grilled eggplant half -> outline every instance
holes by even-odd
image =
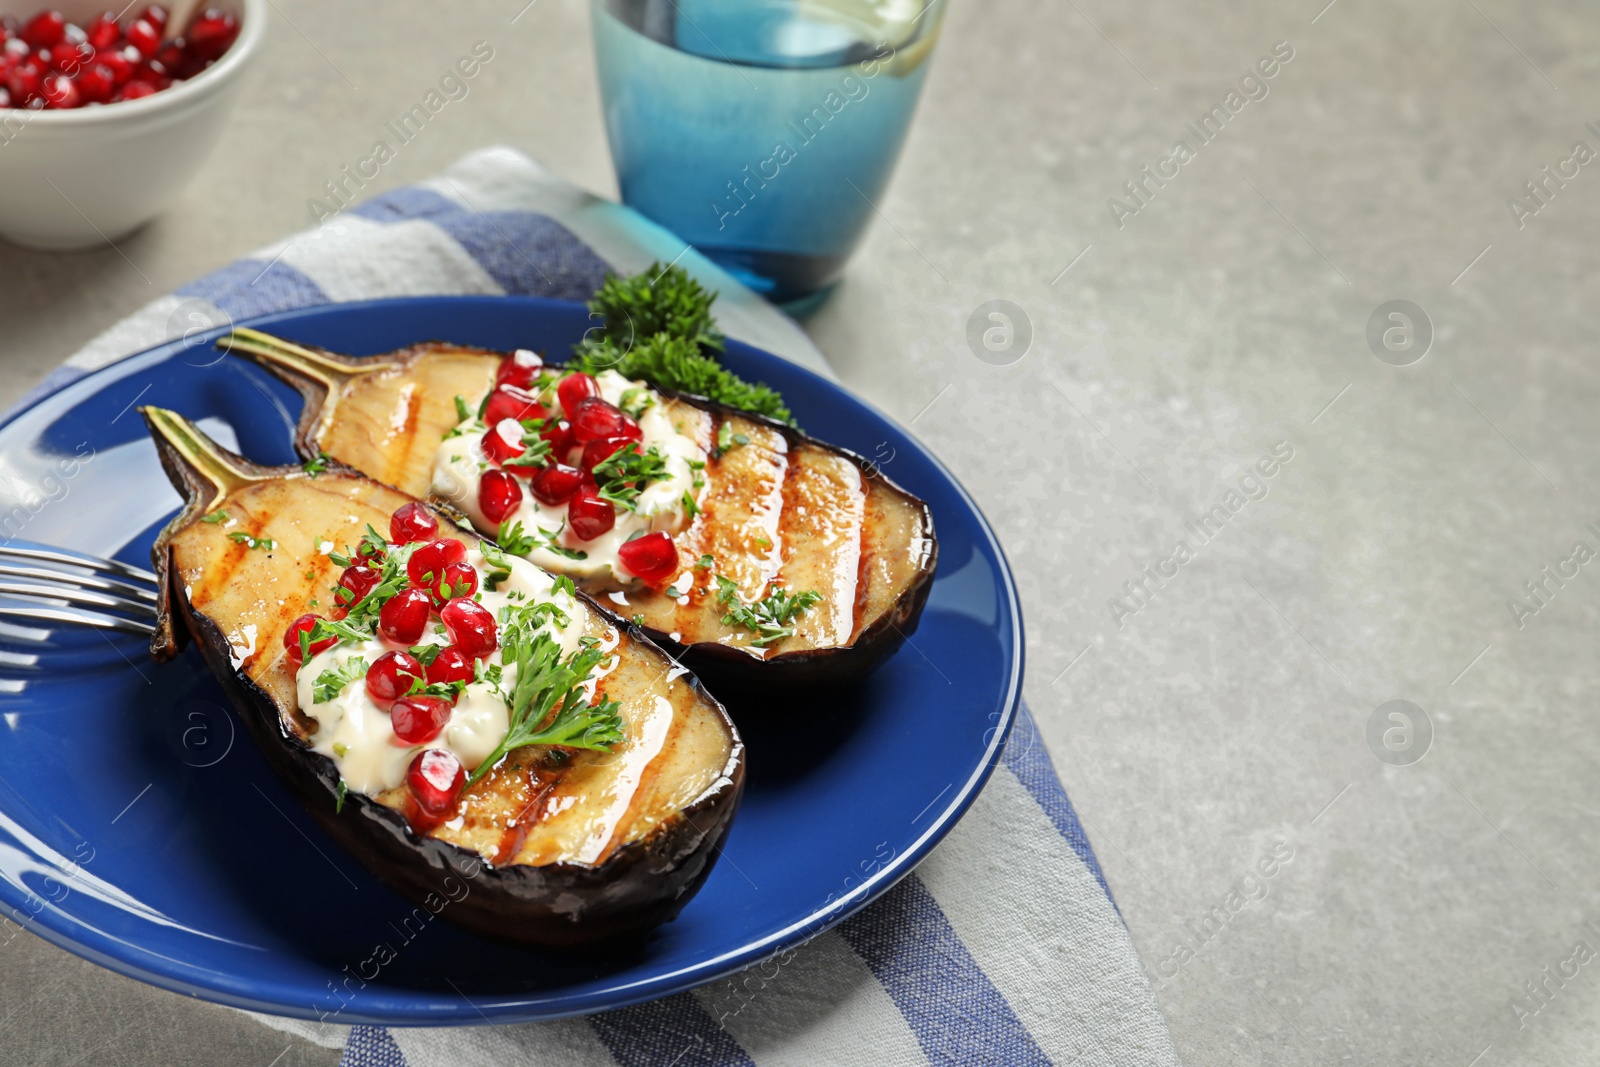
[[[744,780],[744,745],[722,706],[635,628],[618,624],[579,591],[520,560],[508,558],[426,505],[345,466],[262,468],[222,448],[172,411],[144,408],[163,466],[186,502],[151,550],[160,583],[160,622],[151,647],[156,660],[171,659],[191,636],[271,763],[324,829],[393,888],[448,920],[493,939],[556,947],[627,938],[675,917],[705,879],[739,802]],[[524,695],[525,727],[544,741],[472,756],[498,740],[504,747],[517,704],[484,697],[491,680],[493,691]],[[450,553],[479,569],[414,572],[424,549]],[[567,647],[596,650],[588,682],[559,672]],[[316,611],[369,643],[335,641],[301,614]],[[410,684],[405,710],[372,702],[395,679]],[[352,658],[394,648],[386,676]],[[485,645],[480,623],[496,597],[505,609]],[[427,661],[425,680],[407,676],[403,657]],[[421,534],[401,539],[397,511]],[[411,616],[388,608],[412,593]]]
[[[858,455],[814,440],[791,426],[690,395],[646,388],[607,371],[593,388],[626,412],[643,447],[661,439],[667,476],[643,490],[631,513],[619,502],[617,524],[591,541],[577,537],[576,504],[542,507],[540,471],[505,456],[541,439],[554,442],[541,463],[593,464],[558,428],[578,423],[560,368],[545,368],[536,357],[433,342],[374,357],[345,356],[241,329],[218,344],[259,363],[303,394],[296,448],[307,458],[326,455],[415,496],[447,500],[463,509],[480,532],[516,551],[527,550],[503,537],[504,498],[489,500],[486,478],[511,482],[493,471],[517,473],[527,534],[542,544],[529,554],[541,567],[569,575],[616,615],[632,620],[715,686],[747,690],[853,681],[870,670],[914,631],[936,567],[937,545],[929,508]],[[625,538],[643,533],[670,538],[671,569],[644,577],[612,562]],[[546,431],[530,420],[525,441],[495,419],[489,399],[507,388],[535,404],[513,414],[548,416]]]

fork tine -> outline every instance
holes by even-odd
[[[53,582],[127,596],[151,603],[156,602],[156,593],[150,588],[83,574],[74,574],[32,566],[17,566],[0,563],[0,574],[39,581]]]
[[[123,579],[129,579],[151,585],[155,584],[156,576],[151,572],[113,560],[109,560],[58,548],[37,545],[30,542],[0,544],[0,557],[13,557],[69,565],[88,569]]]
[[[81,604],[153,618],[157,612],[153,604],[88,590],[66,588],[0,580],[0,595]]]
[[[0,617],[12,617],[82,626],[147,636],[155,631],[152,624],[136,620],[107,615],[72,607],[54,607],[46,605],[19,605],[0,603]],[[47,639],[50,631],[40,631]]]

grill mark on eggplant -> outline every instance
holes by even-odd
[[[547,756],[540,763],[520,769],[526,774],[531,792],[529,800],[505,826],[491,862],[498,866],[507,864],[516,857],[533,826],[543,821],[548,813],[548,800],[558,789],[567,776],[572,764],[571,756],[558,766],[552,766]]]

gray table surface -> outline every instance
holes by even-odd
[[[1590,300],[1600,269],[1600,168],[1586,165],[1538,204],[1522,187],[1596,136],[1600,27],[1583,3],[1473,0],[1148,3],[955,0],[904,162],[848,280],[807,326],[847,382],[900,418],[952,465],[996,524],[1025,591],[1031,704],[1095,845],[1188,1064],[1430,1063],[1450,1066],[1594,1062],[1600,1045],[1600,936],[1596,700],[1600,569],[1572,561],[1575,542],[1600,550],[1600,505]],[[58,257],[0,247],[0,401],[9,402],[93,334],[162,292],[312,221],[306,200],[475,39],[498,49],[470,95],[384,169],[380,183],[415,181],[487,142],[514,144],[591,190],[614,191],[598,111],[584,0],[491,3],[337,5],[275,0],[271,38],[224,144],[174,211],[113,250]],[[120,979],[29,937],[8,942],[0,970],[0,1059],[7,1063],[314,1064],[338,1058],[230,1012]],[[1032,341],[979,359],[966,337],[975,309],[995,298],[1021,307]],[[1207,144],[1188,130],[1282,40],[1294,54]],[[1368,319],[1397,298],[1424,309],[1407,351],[1368,343]],[[1181,139],[1194,156],[1136,202],[1123,189]],[[1536,611],[1523,586],[1549,567],[1576,570]],[[1220,506],[1227,521],[1203,537],[1187,525]],[[1384,709],[1389,700],[1411,701],[1411,735]],[[1275,445],[1293,458],[1250,478]]]

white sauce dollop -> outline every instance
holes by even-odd
[[[513,524],[520,521],[529,535],[541,530],[557,534],[557,545],[586,552],[585,560],[573,560],[545,547],[535,547],[526,557],[541,568],[580,579],[613,577],[626,585],[636,579],[618,559],[617,550],[635,534],[660,531],[675,535],[687,524],[687,509],[683,501],[686,494],[698,504],[703,487],[695,487],[696,467],[707,462],[707,451],[673,419],[672,405],[642,382],[632,381],[612,369],[595,377],[603,399],[620,407],[623,393],[636,388],[653,401],[637,420],[643,433],[643,451],[653,448],[665,459],[667,477],[642,489],[634,512],[617,507],[613,529],[590,541],[579,540],[566,525],[567,505],[544,505],[524,486],[523,502],[507,519]],[[434,458],[432,491],[464,511],[479,531],[493,538],[499,526],[488,521],[478,504],[479,478],[492,466],[481,448],[485,425],[474,416],[462,422],[441,443]],[[482,397],[466,398],[474,409]],[[562,415],[557,403],[550,410]]]
[[[395,738],[388,710],[378,705],[367,692],[364,671],[328,702],[313,702],[313,687],[323,671],[341,668],[352,658],[362,658],[369,667],[386,652],[407,649],[376,634],[365,641],[342,643],[313,656],[299,670],[296,681],[299,706],[319,724],[310,740],[314,750],[334,760],[349,790],[371,795],[401,785],[414,754],[426,748],[451,751],[469,772],[476,768],[504,738],[509,726],[509,710],[505,701],[486,680],[469,683],[440,734],[423,745],[410,745]],[[570,594],[553,591],[553,578],[522,559],[507,557],[512,575],[491,592],[483,585],[487,567],[479,549],[470,546],[466,559],[478,571],[480,584],[479,602],[500,621],[500,609],[508,604],[553,603],[571,620],[565,628],[546,615],[538,628],[556,639],[566,657],[578,650],[586,613]],[[484,662],[502,666],[501,690],[509,693],[515,682],[516,664],[505,664],[499,647]],[[447,645],[448,637],[435,631],[436,618],[425,631],[419,645]],[[409,555],[407,547],[391,546],[391,552]]]

